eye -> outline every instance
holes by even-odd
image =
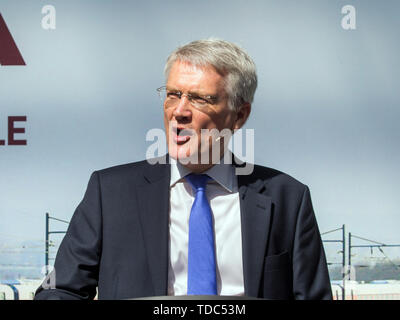
[[[192,101],[195,102],[195,103],[200,105],[207,104],[210,102],[208,101],[204,98],[199,96],[192,96]]]
[[[167,98],[175,98],[173,99],[177,98],[180,98],[181,95],[180,92],[167,92]]]

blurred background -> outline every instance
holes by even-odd
[[[293,0],[254,1],[232,0],[202,1],[54,0],[50,1],[0,0],[0,12],[25,62],[25,66],[0,66],[0,138],[6,145],[0,145],[0,278],[3,284],[0,288],[0,298],[8,298],[8,289],[32,281],[32,288],[44,277],[43,266],[52,262],[64,234],[51,232],[64,231],[76,207],[82,198],[92,171],[111,166],[144,159],[147,147],[146,134],[150,128],[164,128],[162,107],[155,90],[164,84],[163,68],[168,54],[178,46],[199,38],[217,37],[237,43],[250,54],[257,66],[259,81],[251,116],[245,127],[255,130],[255,163],[284,171],[309,186],[318,223],[324,241],[334,293],[339,300],[343,297],[342,265],[352,265],[346,292],[350,300],[361,285],[385,284],[393,298],[400,299],[400,213],[400,152],[399,148],[400,74],[399,2],[395,0],[371,1],[312,0],[300,2]],[[25,133],[16,133],[14,138],[27,140],[27,145],[8,145],[8,119],[13,116],[26,116],[26,121],[15,122],[15,127],[25,128]],[[55,17],[50,11],[42,10],[49,3],[55,9]],[[373,285],[365,295],[380,294]],[[349,4],[353,9],[342,9]]]

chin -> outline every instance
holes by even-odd
[[[198,159],[197,154],[191,153],[188,156],[189,151],[189,147],[187,146],[178,146],[176,145],[169,148],[169,155],[174,159],[185,165],[191,164],[191,162],[196,162],[192,160],[194,159]],[[192,163],[195,164],[197,163]]]

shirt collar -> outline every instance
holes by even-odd
[[[208,175],[215,181],[230,192],[235,192],[237,186],[236,177],[234,173],[234,167],[230,164],[221,163],[217,163],[209,169],[202,173]],[[170,187],[173,186],[187,175],[192,172],[170,156],[171,174]]]

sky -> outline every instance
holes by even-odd
[[[0,66],[0,139],[7,139],[7,116],[27,116],[27,121],[17,125],[25,127],[26,133],[16,137],[27,140],[27,146],[0,146],[0,251],[18,246],[22,241],[44,242],[46,212],[60,219],[69,220],[83,196],[90,174],[95,170],[144,159],[147,147],[146,132],[153,128],[164,128],[162,107],[155,90],[164,84],[163,68],[167,56],[178,46],[197,39],[217,37],[237,43],[251,55],[257,65],[258,85],[250,118],[244,127],[255,131],[255,162],[287,173],[309,186],[320,231],[325,232],[346,225],[346,232],[387,244],[400,244],[399,184],[400,176],[399,126],[400,112],[400,74],[399,1],[318,0],[300,1],[289,0],[259,1],[228,0],[210,1],[137,1],[85,0],[54,1],[0,0],[0,11],[25,61],[27,66]],[[42,29],[42,7],[50,3],[56,8],[56,30]],[[356,8],[356,30],[345,30],[342,26],[342,7],[349,4]],[[339,259],[339,244],[325,244],[329,260]],[[391,258],[399,258],[400,249],[385,249]],[[370,255],[370,251],[359,249],[353,259]],[[65,228],[62,224],[52,221],[51,228]],[[342,237],[339,231],[328,235],[331,239]]]

